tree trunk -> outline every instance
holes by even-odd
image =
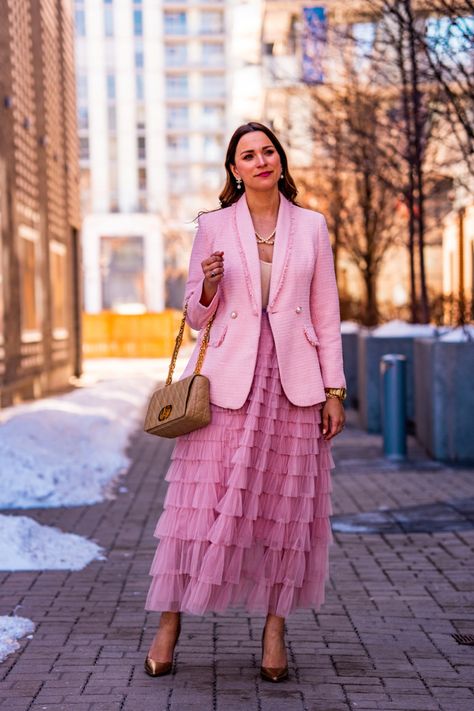
[[[377,301],[376,290],[376,279],[374,274],[367,268],[363,273],[365,291],[366,293],[366,305],[364,323],[368,326],[374,326],[378,324],[379,318]]]
[[[408,80],[405,65],[405,60],[403,44],[403,28],[399,22],[398,26],[399,36],[397,46],[402,89],[402,104],[405,129],[405,137],[407,148],[408,185],[404,192],[409,215],[409,229],[408,242],[410,273],[410,305],[411,319],[412,323],[416,323],[418,319],[418,302],[416,285],[415,260],[416,223],[415,214],[415,201],[414,196],[415,188],[414,169],[412,152],[411,125],[411,109],[408,96]]]
[[[429,305],[427,291],[424,254],[425,215],[424,206],[425,202],[424,185],[423,160],[422,132],[423,120],[421,113],[421,98],[419,86],[418,64],[415,31],[411,4],[411,0],[404,0],[404,4],[408,23],[408,31],[411,71],[411,93],[413,129],[412,127],[414,168],[416,177],[416,185],[417,207],[416,215],[418,231],[418,252],[420,283],[421,311],[421,322],[429,323]]]

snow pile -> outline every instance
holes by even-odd
[[[131,375],[126,378],[113,378],[60,396],[41,399],[36,402],[13,406],[2,411],[0,430],[0,474],[2,485],[0,491],[0,508],[19,508],[69,506],[98,503],[110,495],[111,486],[117,476],[128,469],[131,460],[124,453],[131,433],[142,426],[145,405],[157,385],[155,377]]]
[[[455,328],[446,333],[441,336],[439,340],[446,342],[474,342],[474,326],[470,325],[465,325],[467,326]]]
[[[57,528],[40,525],[29,517],[0,515],[0,570],[16,571],[21,570],[25,571],[53,569],[58,570],[80,570],[93,560],[105,560],[102,549],[96,544],[78,535],[66,533]]]
[[[342,321],[341,324],[341,333],[345,334],[352,333],[356,333],[358,332],[360,327],[358,323],[353,321]]]
[[[157,381],[165,381],[168,373],[171,356],[171,351],[170,356],[165,358],[96,358],[86,359],[83,365],[84,371],[78,382],[82,384],[91,385],[103,380],[114,378],[127,379],[131,377],[147,375]],[[177,380],[184,369],[194,348],[194,342],[181,346],[174,371],[173,381]]]
[[[32,621],[24,617],[8,616],[0,616],[0,662],[4,660],[7,656],[17,650],[20,646],[17,640],[26,635],[30,635],[34,632],[35,626]]]
[[[376,337],[426,337],[435,336],[437,332],[436,326],[428,324],[414,324],[396,319],[379,326],[372,331],[372,335]]]

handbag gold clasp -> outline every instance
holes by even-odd
[[[173,405],[169,404],[161,408],[161,409],[158,415],[158,419],[160,422],[166,420],[170,415],[172,410],[172,406]]]

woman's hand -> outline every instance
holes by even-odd
[[[322,430],[323,438],[327,441],[331,439],[342,431],[345,421],[345,412],[341,401],[337,398],[333,397],[329,397],[323,406],[322,411]]]
[[[224,252],[222,251],[216,251],[207,258],[202,261],[201,265],[204,276],[204,279],[200,303],[206,306],[210,304],[217,290],[218,284],[222,279],[224,274],[223,258]]]

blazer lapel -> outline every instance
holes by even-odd
[[[277,221],[276,230],[269,294],[267,309],[269,311],[273,308],[283,283],[286,273],[293,241],[294,206],[290,202],[281,192],[280,194],[280,204]]]
[[[261,309],[261,294],[260,275],[259,254],[255,237],[253,224],[248,207],[245,192],[238,201],[234,204],[235,228],[239,244],[239,251],[244,271],[246,283],[250,296],[254,313],[258,314]]]
[[[261,281],[259,255],[254,228],[247,202],[245,193],[234,205],[235,227],[239,244],[239,251],[241,258],[247,286],[251,300],[254,313],[258,314],[261,309]],[[280,204],[278,213],[269,293],[268,310],[272,308],[279,293],[285,277],[290,253],[293,241],[294,214],[292,204],[280,192]]]

